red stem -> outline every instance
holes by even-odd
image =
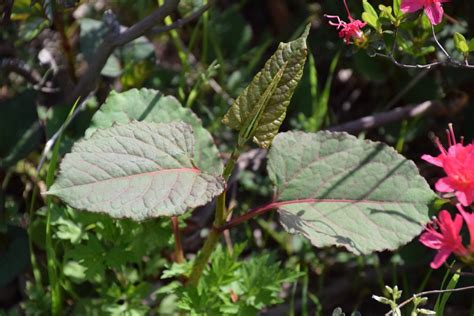
[[[184,261],[184,255],[181,240],[181,233],[180,233],[178,217],[176,216],[172,216],[171,219],[172,223],[172,227],[175,241],[175,254],[176,258],[175,259],[177,263],[183,263]]]
[[[213,228],[219,232],[222,232],[226,230],[234,227],[252,218],[263,214],[273,209],[279,208],[277,207],[283,204],[281,203],[283,202],[272,202],[256,208],[255,208],[240,216],[234,218],[230,221],[218,227]]]
[[[344,5],[347,12],[349,18],[352,19],[348,6],[346,2],[346,0],[343,0]]]

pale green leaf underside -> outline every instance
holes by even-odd
[[[320,247],[334,245],[343,246],[353,253],[362,254],[388,249],[395,249],[411,240],[422,231],[424,224],[429,220],[428,209],[435,196],[424,179],[420,176],[414,163],[408,160],[386,145],[358,139],[345,133],[320,132],[315,134],[297,132],[281,133],[275,139],[269,154],[268,172],[276,187],[281,222],[287,231],[300,234],[309,239],[313,245]]]
[[[177,121],[182,121],[192,126],[193,131],[196,139],[195,144],[194,161],[197,167],[202,170],[216,175],[222,174],[223,168],[223,163],[219,157],[219,153],[209,132],[203,127],[200,119],[190,110],[182,107],[178,100],[171,96],[166,96],[156,90],[148,89],[132,89],[122,93],[111,92],[106,101],[97,112],[93,115],[91,126],[86,132],[86,138],[90,137],[96,129],[106,128],[110,127],[114,124],[124,124],[133,120],[160,123],[167,123]]]
[[[262,116],[258,123],[258,127],[254,135],[254,142],[263,148],[268,148],[279,129],[286,115],[286,111],[294,91],[302,75],[307,53],[306,39],[309,31],[309,26],[300,38],[288,43],[281,43],[276,51],[266,63],[262,69],[240,95],[223,118],[223,123],[234,129],[239,130],[250,120],[255,112],[254,107],[258,106],[266,90],[271,84],[273,80],[279,80],[274,92],[268,101]],[[285,68],[281,78],[276,78],[281,68]]]
[[[106,213],[115,218],[125,217],[140,220],[162,216],[180,215],[187,210],[203,205],[224,190],[224,182],[222,178],[199,169],[193,162],[194,148],[194,139],[192,128],[184,123],[160,124],[134,121],[124,125],[116,125],[110,128],[98,130],[88,139],[77,142],[74,146],[71,153],[66,155],[61,164],[59,177],[48,193],[59,197],[74,208]]]

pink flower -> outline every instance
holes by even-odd
[[[349,23],[341,20],[339,16],[329,15],[323,15],[329,19],[333,19],[337,22],[329,21],[329,25],[334,26],[339,30],[339,37],[344,38],[344,42],[349,46],[351,39],[361,40],[365,40],[364,34],[361,28],[365,27],[367,23],[365,23],[357,19],[352,18],[346,2],[346,0],[343,0],[346,10],[348,15]]]
[[[436,139],[437,145],[441,152],[436,158],[429,155],[423,155],[422,159],[430,163],[443,168],[447,176],[439,179],[435,185],[436,189],[440,192],[454,192],[459,202],[464,206],[469,206],[474,201],[474,144],[469,144],[464,147],[463,142],[457,144],[452,126],[450,123],[448,133],[448,142],[449,146],[448,151],[443,147],[438,139]]]
[[[438,251],[430,266],[434,269],[438,269],[447,259],[452,253],[463,257],[467,252],[462,243],[462,237],[459,235],[462,227],[463,221],[462,217],[458,214],[456,214],[453,222],[450,213],[443,209],[439,214],[437,219],[436,219],[431,223],[427,225],[426,230],[420,237],[419,239],[421,243],[430,248],[435,249]],[[439,231],[436,231],[438,227]]]
[[[412,13],[422,9],[424,9],[425,14],[426,14],[433,25],[439,24],[442,20],[444,12],[442,5],[443,2],[447,2],[450,0],[403,0],[400,7],[402,12],[407,13]]]
[[[470,253],[474,253],[474,213],[465,211],[461,204],[456,204],[457,207],[467,225],[470,236],[470,242],[469,249],[468,249]]]

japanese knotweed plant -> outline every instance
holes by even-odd
[[[278,210],[281,225],[290,233],[305,236],[315,247],[341,246],[356,254],[366,254],[376,251],[397,249],[411,240],[422,231],[429,220],[428,211],[435,196],[413,163],[385,144],[356,138],[345,133],[334,133],[323,131],[316,133],[291,132],[279,133],[292,95],[301,77],[307,54],[306,40],[309,28],[300,37],[290,43],[282,43],[249,85],[236,100],[223,119],[223,123],[238,132],[236,144],[224,167],[210,133],[203,127],[199,118],[189,109],[185,108],[174,98],[149,89],[132,90],[122,93],[111,93],[106,102],[94,116],[84,139],[76,143],[62,161],[58,178],[47,194],[56,196],[78,210],[106,213],[115,218],[129,218],[137,221],[164,216],[170,217],[179,216],[215,199],[215,220],[207,239],[194,261],[188,281],[188,286],[198,286],[201,275],[218,243],[223,231],[271,210]],[[230,213],[226,203],[227,182],[240,155],[250,140],[262,148],[268,148],[268,174],[274,186],[274,196],[269,202],[228,221]]]

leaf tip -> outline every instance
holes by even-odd
[[[300,37],[304,39],[306,39],[308,37],[311,27],[311,23],[309,22],[308,21],[307,25],[306,25],[304,30]]]

